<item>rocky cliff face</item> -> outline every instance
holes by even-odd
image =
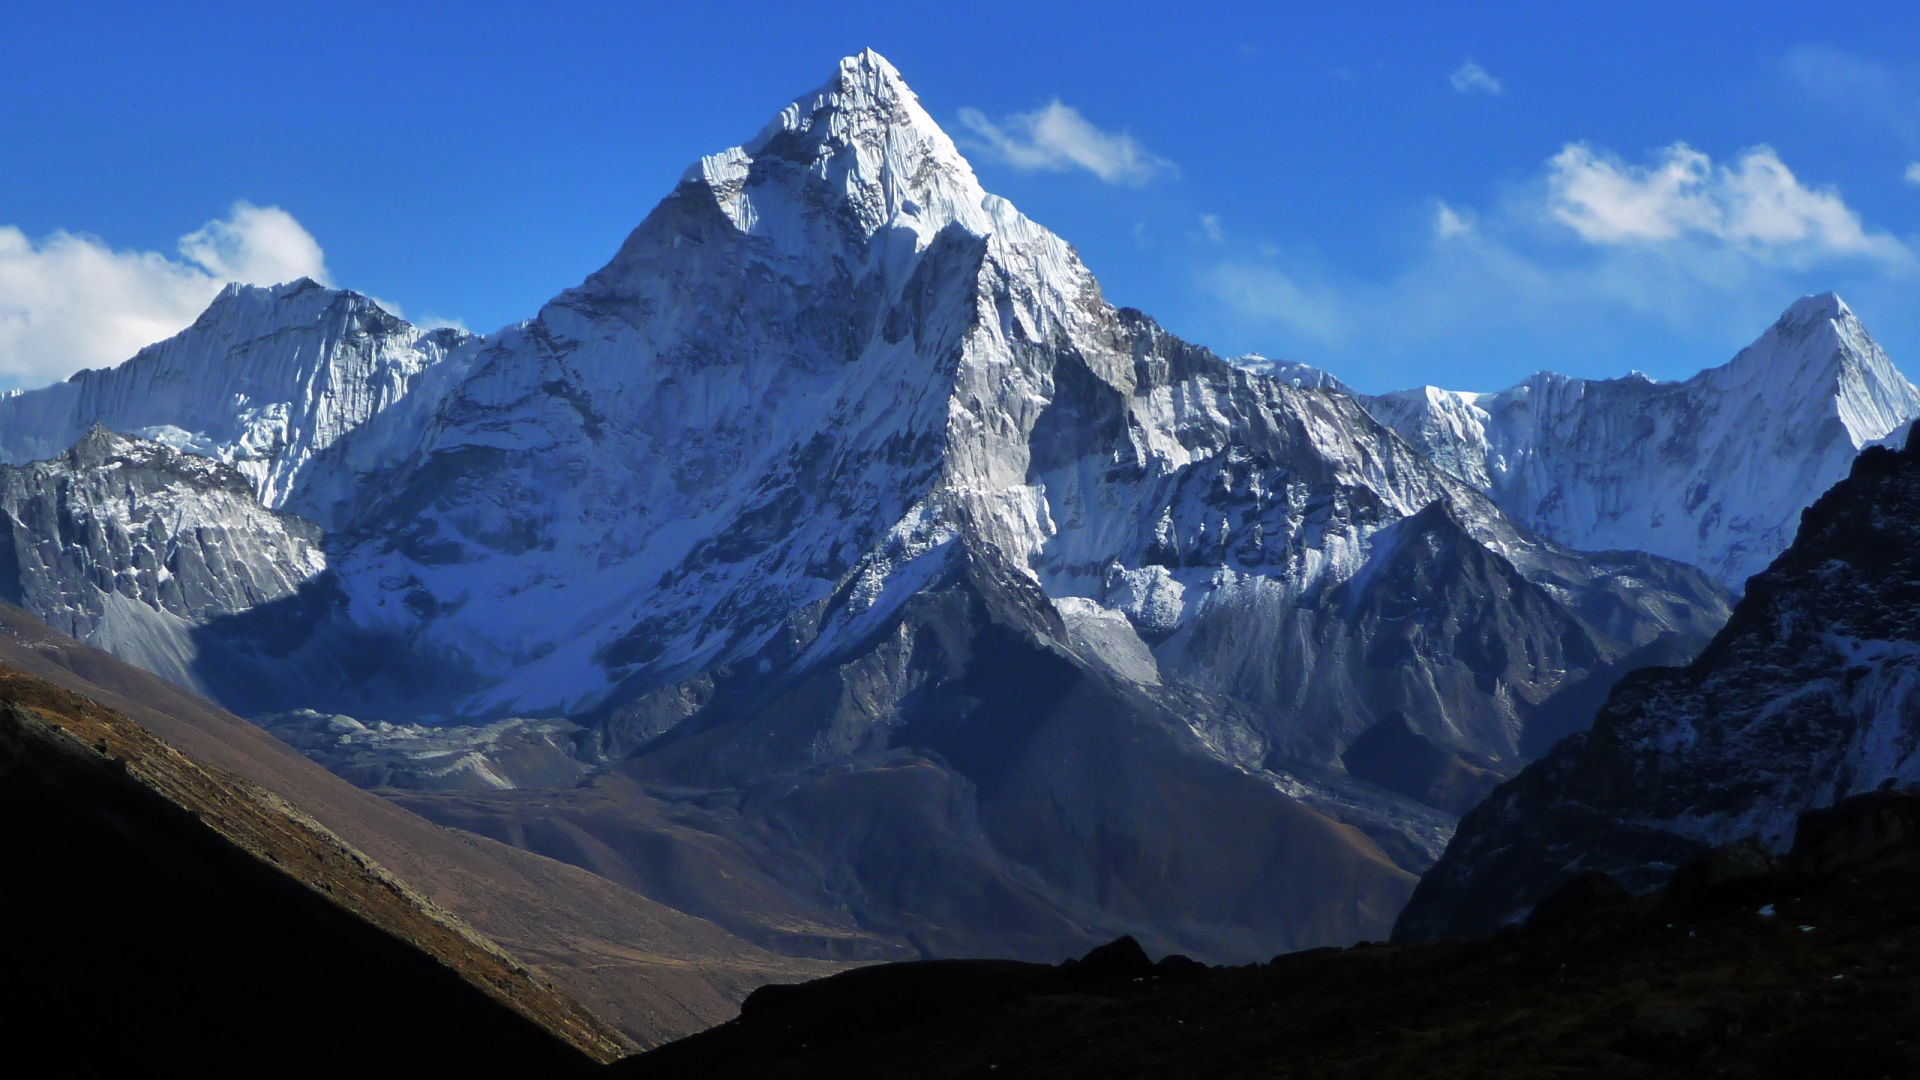
[[[249,671],[240,654],[200,632],[208,625],[259,610],[305,608],[302,593],[327,580],[321,530],[301,519],[262,507],[248,479],[231,466],[150,441],[126,438],[97,426],[59,457],[23,466],[0,466],[0,596],[30,610],[57,630],[107,649],[182,686],[238,694],[248,682],[274,677],[256,665]],[[262,633],[239,647],[239,653],[271,653],[274,635]],[[306,632],[285,622],[278,629]]]
[[[1429,387],[1366,399],[1372,412],[1448,471],[1484,491],[1519,521],[1576,549],[1639,549],[1703,567],[1735,590],[1788,545],[1802,508],[1845,475],[1859,449],[1903,432],[1920,411],[1920,397],[1841,299],[1829,293],[1798,300],[1765,334],[1727,364],[1678,383],[1658,383],[1641,376],[1595,381],[1542,373],[1501,394],[1456,393]]]
[[[198,326],[116,371],[206,351],[256,299],[274,308],[257,326],[264,371],[324,371],[385,386],[319,395],[338,407],[287,410],[282,449],[242,460],[239,412],[180,405],[136,418],[256,468],[255,493],[326,527],[325,560],[287,596],[208,617],[194,639],[245,644],[280,626],[275,672],[206,686],[247,712],[309,708],[393,722],[566,714],[587,724],[609,810],[574,816],[518,796],[485,804],[508,838],[553,837],[552,854],[648,881],[660,837],[637,808],[662,792],[707,792],[673,812],[739,838],[714,880],[770,875],[810,910],[888,928],[909,949],[1048,955],[1126,930],[1221,960],[1379,933],[1472,798],[1566,728],[1627,668],[1654,655],[1688,654],[1724,619],[1726,592],[1695,569],[1637,553],[1584,556],[1540,537],[1389,430],[1340,386],[1293,371],[1252,375],[1107,302],[1070,247],[990,193],[885,60],[865,52],[743,146],[698,162],[602,269],[524,323],[476,343],[419,335],[356,297],[299,287],[231,294]],[[286,352],[342,320],[369,329],[354,349]],[[65,416],[73,391],[54,387],[11,406]],[[234,371],[255,371],[238,336],[219,355]],[[741,898],[716,884],[716,918]]]
[[[1902,451],[1871,447],[1856,459],[1849,475],[1806,511],[1793,545],[1752,581],[1727,626],[1691,666],[1640,671],[1617,686],[1589,732],[1568,739],[1465,817],[1445,856],[1421,884],[1395,931],[1401,938],[1478,933],[1512,920],[1577,871],[1604,870],[1638,891],[1660,885],[1688,856],[1756,833],[1776,850],[1785,850],[1797,815],[1853,793],[1920,786],[1920,442],[1910,439]]]

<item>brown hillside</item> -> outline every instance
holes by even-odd
[[[655,1045],[725,1020],[749,991],[765,983],[810,978],[840,970],[829,962],[790,959],[747,944],[716,926],[656,903],[591,873],[477,836],[436,826],[329,773],[258,728],[158,678],[46,627],[18,609],[0,603],[0,662],[115,710],[199,764],[236,775],[271,793],[416,890],[425,899],[497,943],[640,1046]]]

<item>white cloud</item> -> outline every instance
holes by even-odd
[[[1463,94],[1481,93],[1495,96],[1504,90],[1500,81],[1494,77],[1472,59],[1468,59],[1450,75],[1449,81],[1454,89]]]
[[[1211,243],[1220,244],[1225,243],[1225,236],[1221,226],[1221,220],[1219,216],[1214,214],[1203,214],[1199,219],[1203,234]]]
[[[1230,262],[1214,267],[1203,276],[1201,284],[1206,291],[1242,315],[1259,321],[1279,323],[1305,338],[1324,343],[1337,343],[1347,337],[1347,327],[1342,313],[1343,303],[1332,289],[1303,287],[1293,276],[1271,267]]]
[[[1904,177],[1907,182],[1916,185],[1920,185],[1920,162],[1916,162],[1909,165],[1905,171]]]
[[[1433,220],[1433,231],[1437,239],[1446,240],[1469,233],[1472,229],[1472,222],[1467,214],[1456,210],[1444,202],[1438,202]]]
[[[1024,171],[1065,171],[1080,167],[1109,182],[1139,186],[1163,175],[1178,175],[1175,165],[1151,153],[1127,132],[1115,134],[1100,130],[1073,108],[1056,99],[1036,111],[1011,115],[996,124],[975,108],[960,109],[961,122],[983,140],[970,147],[987,151],[999,161]]]
[[[0,226],[0,380],[30,387],[58,380],[82,368],[111,365],[189,325],[229,280],[270,285],[304,276],[328,282],[322,249],[291,215],[276,207],[257,207],[239,201],[226,218],[210,222],[179,240],[179,260],[156,252],[115,251],[95,237],[59,231],[36,243],[14,226]]]
[[[1247,337],[1235,345],[1336,366],[1345,380],[1368,389],[1391,389],[1410,367],[1423,369],[1451,353],[1457,373],[1436,369],[1425,377],[1453,379],[1464,389],[1499,389],[1539,366],[1595,365],[1582,373],[1617,374],[1622,348],[1651,334],[1661,341],[1693,343],[1662,376],[1690,374],[1688,355],[1706,363],[1739,346],[1797,296],[1830,288],[1860,298],[1909,295],[1920,267],[1899,240],[1866,225],[1835,193],[1800,183],[1770,149],[1754,150],[1722,168],[1683,145],[1668,149],[1646,167],[1631,167],[1594,148],[1574,144],[1544,163],[1536,180],[1481,208],[1434,201],[1420,225],[1430,239],[1408,261],[1379,275],[1356,274],[1308,248],[1290,248],[1265,266],[1226,258],[1199,271],[1196,284]]]
[[[1659,152],[1654,166],[1631,165],[1582,143],[1569,144],[1547,164],[1548,205],[1551,216],[1593,244],[1663,243],[1691,237],[1717,241],[1761,258],[1803,263],[1825,257],[1858,256],[1903,261],[1911,256],[1902,243],[1886,233],[1869,233],[1836,191],[1804,187],[1770,147],[1761,146],[1744,152],[1733,167],[1716,166],[1708,156],[1679,141]]]
[[[277,207],[257,207],[243,201],[235,203],[227,219],[213,221],[179,240],[180,253],[224,283],[275,284],[309,276],[324,283],[327,277],[323,253],[317,242],[289,213]]]

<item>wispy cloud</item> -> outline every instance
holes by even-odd
[[[1436,239],[1445,240],[1469,233],[1473,227],[1470,216],[1464,212],[1456,210],[1444,202],[1438,202],[1433,219],[1433,229]]]
[[[1841,117],[1892,133],[1906,146],[1920,145],[1920,80],[1911,70],[1901,71],[1879,61],[1825,44],[1804,44],[1789,50],[1784,63],[1785,75],[1811,99]]]
[[[1213,244],[1223,244],[1226,238],[1221,223],[1221,218],[1215,214],[1204,214],[1199,218],[1203,236]]]
[[[1242,315],[1258,320],[1280,323],[1302,337],[1322,343],[1338,343],[1348,336],[1345,313],[1349,306],[1334,290],[1323,286],[1308,288],[1284,271],[1264,265],[1229,260],[1203,273],[1202,288]]]
[[[1911,184],[1920,185],[1920,162],[1916,162],[1909,165],[1905,171],[1904,176],[1905,180]]]
[[[1453,71],[1449,78],[1452,87],[1459,93],[1497,95],[1503,91],[1502,83],[1472,59],[1467,59],[1461,66]]]
[[[1036,111],[1012,114],[996,122],[975,108],[960,109],[961,123],[980,138],[969,148],[984,151],[999,161],[1024,171],[1066,171],[1080,167],[1109,183],[1140,186],[1162,176],[1178,176],[1176,165],[1150,152],[1128,132],[1112,133],[1099,129],[1073,108],[1056,99]]]
[[[1729,244],[1760,258],[1804,262],[1837,256],[1905,260],[1912,256],[1905,246],[1891,235],[1866,231],[1859,217],[1834,190],[1803,186],[1772,148],[1763,146],[1744,151],[1732,166],[1716,166],[1707,155],[1679,142],[1660,151],[1651,165],[1632,165],[1581,142],[1566,146],[1548,162],[1547,182],[1551,215],[1591,244],[1665,243],[1692,236]]]
[[[1680,143],[1635,166],[1587,144],[1570,144],[1544,163],[1532,181],[1481,208],[1434,201],[1418,254],[1380,276],[1355,275],[1305,249],[1280,249],[1259,260],[1231,255],[1200,271],[1197,285],[1264,350],[1335,363],[1349,381],[1366,387],[1370,369],[1385,372],[1396,355],[1429,357],[1458,348],[1477,358],[1489,351],[1524,354],[1499,371],[1475,366],[1461,380],[1463,389],[1498,389],[1538,366],[1565,366],[1573,351],[1595,356],[1632,337],[1635,326],[1659,326],[1663,335],[1730,343],[1749,337],[1795,295],[1840,286],[1855,295],[1905,295],[1920,269],[1903,243],[1865,223],[1836,191],[1803,183],[1769,148],[1746,151],[1724,167]]]
[[[14,226],[0,226],[0,380],[30,387],[56,381],[80,369],[118,363],[141,348],[187,327],[229,280],[268,285],[304,277],[329,281],[322,248],[285,210],[238,202],[228,215],[180,238],[178,259],[156,252],[116,251],[95,237],[61,231],[35,242]]]

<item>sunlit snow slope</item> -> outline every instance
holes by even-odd
[[[1638,549],[1699,565],[1736,590],[1788,545],[1802,509],[1844,476],[1858,450],[1900,431],[1920,412],[1920,392],[1906,380],[1839,297],[1829,293],[1797,300],[1764,335],[1725,365],[1673,384],[1639,376],[1594,382],[1544,372],[1501,394],[1460,393],[1428,387],[1367,399],[1373,413],[1455,475],[1489,493],[1504,509],[1533,528],[1577,549]]]

